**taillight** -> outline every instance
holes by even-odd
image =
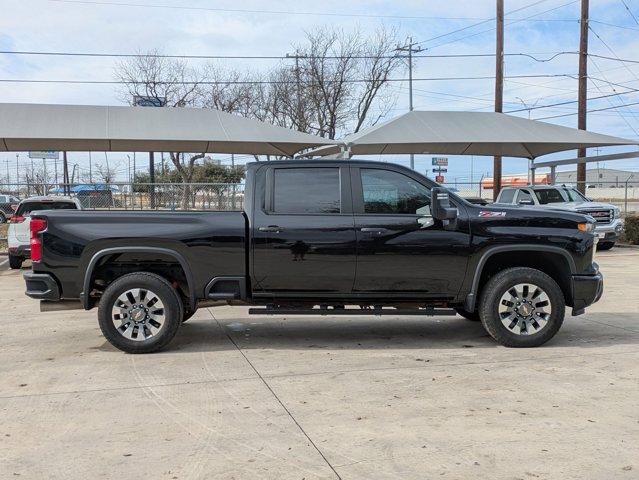
[[[18,215],[14,215],[9,218],[9,222],[12,223],[21,223],[25,221],[25,217]]]
[[[47,223],[45,219],[36,218],[32,218],[30,222],[30,255],[32,261],[40,261],[42,256],[42,241],[39,235],[39,233],[45,230],[47,226]]]

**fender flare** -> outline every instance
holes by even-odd
[[[90,304],[89,291],[93,272],[99,260],[104,256],[113,254],[139,252],[164,254],[175,258],[180,264],[184,271],[189,291],[189,306],[193,311],[196,307],[196,303],[195,284],[190,267],[183,255],[176,251],[167,248],[155,247],[138,247],[133,246],[129,247],[117,247],[107,248],[100,250],[93,255],[90,260],[85,273],[83,284],[83,289],[81,295],[82,306],[86,310],[90,310]]]
[[[479,287],[479,282],[484,268],[489,258],[496,254],[505,252],[526,251],[538,251],[559,254],[565,258],[568,264],[571,274],[576,274],[576,268],[574,260],[565,249],[558,247],[546,245],[524,244],[520,245],[506,245],[489,247],[481,256],[476,266],[470,292],[466,296],[464,308],[468,311],[474,311],[477,300],[477,294]]]

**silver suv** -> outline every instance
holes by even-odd
[[[544,208],[574,211],[592,216],[597,222],[595,232],[599,238],[598,249],[607,250],[613,247],[623,229],[623,223],[620,217],[619,208],[610,204],[595,202],[586,197],[574,188],[566,186],[539,185],[518,187],[506,187],[502,189],[495,203],[523,205]]]

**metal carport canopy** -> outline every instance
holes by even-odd
[[[335,143],[334,141],[212,109],[61,105],[0,103],[0,151],[54,150],[73,151],[136,151],[220,153],[291,156],[300,150]]]
[[[322,147],[306,154],[316,156],[335,155],[345,148],[350,155],[399,154],[415,154],[430,153],[460,155],[497,155],[515,157],[533,158],[552,153],[580,148],[620,145],[637,145],[637,141],[570,128],[500,113],[485,112],[438,111],[412,111],[338,141],[343,145]]]

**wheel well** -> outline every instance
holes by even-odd
[[[147,272],[154,273],[164,278],[171,283],[181,297],[185,305],[189,305],[191,293],[186,273],[178,260],[169,254],[150,252],[126,252],[120,253],[107,254],[99,260],[92,272],[89,287],[90,306],[94,305],[103,292],[112,282],[129,273],[140,272]]]
[[[547,274],[558,284],[562,291],[567,305],[572,307],[572,295],[570,278],[571,274],[570,265],[565,257],[558,253],[534,251],[507,251],[493,254],[488,259],[484,265],[481,274],[475,298],[479,299],[483,288],[492,277],[501,271],[509,268],[518,267],[527,267],[539,270]]]

